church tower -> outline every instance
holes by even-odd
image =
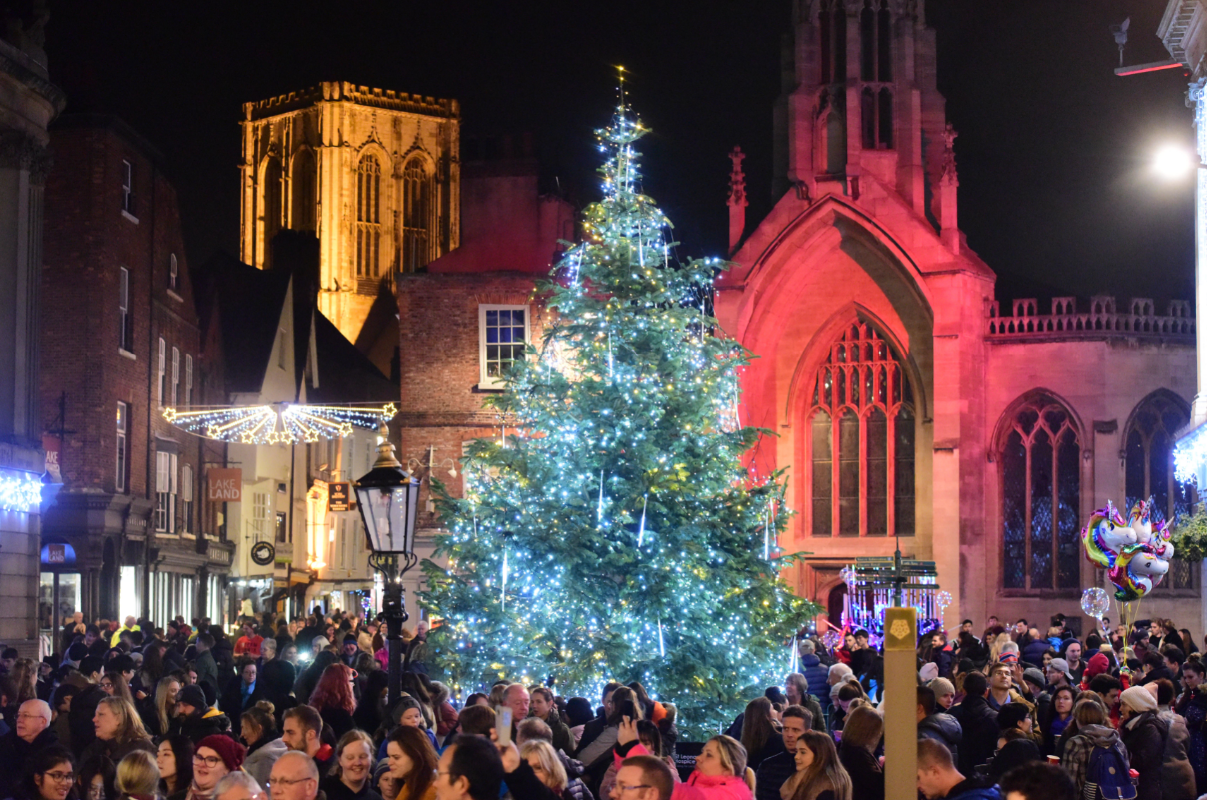
[[[312,231],[320,238],[320,259],[319,309],[388,376],[398,343],[393,283],[395,275],[415,271],[459,245],[459,162],[460,114],[458,102],[336,82],[329,82],[266,100],[244,104],[241,198],[241,260],[262,269],[271,267],[271,240],[280,229]]]
[[[791,188],[803,197],[816,197],[833,191],[857,199],[868,175],[900,196],[913,210],[944,231],[948,246],[957,248],[954,162],[950,155],[952,134],[945,121],[945,102],[936,87],[935,33],[925,25],[923,0],[795,0],[792,32],[785,40],[781,96],[775,111],[776,198]]]

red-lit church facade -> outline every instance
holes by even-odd
[[[1175,433],[1187,423],[1196,385],[1193,315],[1185,301],[1157,310],[1151,300],[1095,297],[1081,310],[1074,298],[1055,298],[1042,315],[1035,300],[1015,300],[1007,315],[994,300],[995,274],[968,247],[958,227],[954,140],[936,84],[934,31],[926,26],[922,0],[795,0],[794,23],[776,114],[776,206],[750,230],[744,223],[744,180],[735,164],[730,200],[734,268],[718,282],[715,309],[723,330],[758,356],[743,375],[742,422],[773,430],[750,457],[760,473],[787,467],[791,522],[779,545],[809,554],[785,576],[798,592],[830,610],[841,608],[840,569],[858,556],[891,556],[898,542],[904,556],[936,561],[941,585],[955,597],[945,621],[1025,618],[1042,628],[1057,611],[1077,619],[1082,588],[1104,582],[1081,554],[1078,532],[1094,508],[1151,494],[1168,513],[1187,501],[1173,481],[1170,453]],[[531,340],[539,340],[543,313],[528,300],[534,279],[546,272],[558,238],[569,238],[570,208],[537,194],[533,165],[512,162],[463,170],[463,245],[418,273],[399,276],[402,455],[437,470],[471,438],[499,434],[498,420],[480,410],[486,383],[484,309],[523,309]],[[1169,616],[1200,637],[1205,629],[1201,566],[1176,561],[1170,576],[1145,602],[1145,616]],[[429,542],[439,521],[421,513],[420,543]],[[446,332],[433,348],[431,330]]]

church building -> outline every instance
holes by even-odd
[[[1026,618],[1043,631],[1050,616],[1060,611],[1087,630],[1079,602],[1083,588],[1107,582],[1083,557],[1078,533],[1096,507],[1152,496],[1164,515],[1172,514],[1190,501],[1173,481],[1172,438],[1187,424],[1196,386],[1194,316],[1183,300],[1159,308],[1149,299],[1057,297],[1048,309],[1023,298],[1002,309],[994,297],[995,272],[970,249],[959,227],[955,137],[936,85],[935,32],[926,25],[923,0],[794,0],[793,25],[775,117],[775,207],[748,230],[740,155],[735,153],[730,195],[733,270],[719,278],[715,308],[723,330],[758,356],[744,374],[741,422],[774,430],[751,455],[751,467],[762,475],[786,467],[792,518],[779,546],[808,555],[785,576],[800,595],[817,601],[836,621],[846,592],[839,570],[859,556],[903,556],[936,561],[940,586],[954,596],[944,621]],[[500,419],[479,410],[519,339],[537,342],[544,321],[528,292],[556,257],[565,209],[550,200],[538,201],[533,183],[530,211],[512,223],[500,224],[520,206],[491,206],[487,196],[465,215],[465,241],[483,238],[480,257],[459,253],[451,232],[443,256],[417,275],[397,268],[398,308],[402,321],[402,453],[460,489],[459,478],[443,476],[469,438],[503,435]],[[1145,600],[1144,616],[1171,616],[1200,634],[1204,628],[1201,565],[1175,560],[1165,581]],[[422,347],[407,333],[446,330],[439,348]],[[533,240],[523,251],[503,246],[507,232],[523,231]],[[426,513],[420,528],[438,524]]]

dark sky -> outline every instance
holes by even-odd
[[[240,104],[333,79],[461,100],[465,135],[528,131],[535,136],[545,170],[580,203],[595,198],[593,129],[606,122],[615,98],[613,64],[623,64],[632,74],[631,101],[654,132],[645,144],[646,190],[663,204],[688,255],[724,255],[728,151],[737,143],[746,150],[751,224],[770,208],[771,107],[778,92],[779,39],[788,26],[790,0],[617,0],[595,4],[552,0],[343,3],[285,2],[117,3],[54,0],[46,38],[52,77],[69,95],[69,111],[117,113],[159,147],[180,197],[190,258],[195,265],[218,249],[236,251]],[[938,30],[940,88],[959,137],[960,222],[970,244],[1001,277],[999,295],[1068,293],[1190,298],[1193,287],[1193,182],[1161,183],[1151,173],[1148,156],[1160,142],[1192,143],[1191,115],[1183,100],[1186,80],[1178,70],[1127,78],[1112,74],[1119,58],[1107,26],[1132,16],[1128,64],[1167,57],[1154,33],[1166,0],[927,0],[928,22]]]

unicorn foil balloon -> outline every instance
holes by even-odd
[[[1152,538],[1153,534],[1152,512],[1154,505],[1154,500],[1150,497],[1147,501],[1139,500],[1131,507],[1127,524],[1134,531],[1138,544],[1148,544]]]
[[[1169,561],[1160,559],[1148,545],[1137,545],[1126,548],[1119,556],[1113,568],[1109,571],[1108,576],[1117,589],[1115,595],[1116,599],[1122,602],[1140,599],[1149,593],[1152,589],[1169,570]]]
[[[1096,565],[1108,569],[1112,569],[1124,548],[1138,544],[1137,534],[1108,499],[1107,506],[1094,512],[1082,533],[1082,542],[1087,558]]]

